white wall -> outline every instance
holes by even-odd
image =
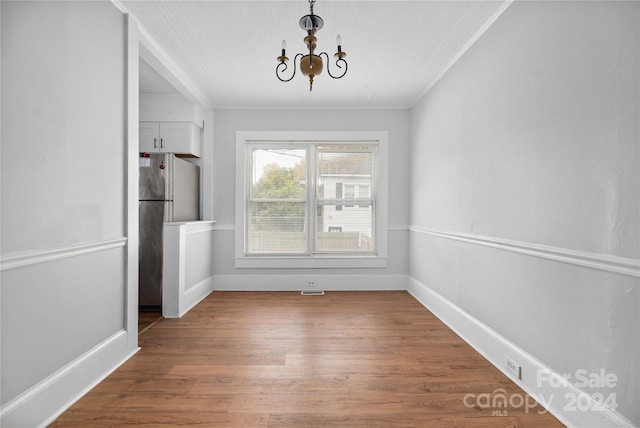
[[[639,288],[640,224],[639,93],[640,11],[638,2],[514,2],[411,112],[410,275],[416,293],[431,291],[556,372],[574,374],[579,368],[595,374],[603,369],[618,376],[617,387],[604,390],[617,396],[619,414],[640,426],[640,305]],[[523,373],[523,382],[534,384],[535,373]]]
[[[408,201],[409,175],[407,171],[409,139],[409,111],[399,110],[362,111],[352,110],[216,110],[214,126],[214,220],[216,220],[214,274],[216,289],[246,287],[253,288],[256,283],[260,289],[274,289],[274,283],[265,278],[275,279],[280,289],[300,289],[301,276],[328,275],[376,275],[390,287],[404,286],[408,267]],[[235,181],[236,131],[368,131],[389,130],[389,209],[388,214],[390,229],[388,235],[389,260],[387,268],[365,269],[323,269],[319,270],[303,269],[235,269],[234,264]],[[319,288],[330,289],[332,285],[338,287],[339,278],[334,276],[323,283],[318,281]]]
[[[213,281],[212,262],[214,258],[213,253],[213,221],[196,221],[192,222],[180,222],[164,223],[164,244],[162,306],[162,314],[164,318],[180,318],[213,291]]]
[[[38,426],[61,410],[137,348],[137,329],[128,334],[128,239],[126,113],[126,57],[125,17],[109,2],[2,2],[1,6],[2,24],[2,293],[1,351],[2,363],[1,396],[3,426]]]

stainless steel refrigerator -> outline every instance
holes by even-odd
[[[199,220],[199,167],[171,154],[151,154],[141,158],[139,179],[139,310],[161,310],[162,301],[163,245],[163,226],[165,222]]]

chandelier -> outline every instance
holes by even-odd
[[[310,85],[310,92],[313,88],[314,77],[321,74],[323,69],[323,61],[322,56],[326,56],[327,66],[327,72],[329,76],[335,79],[343,78],[347,71],[347,63],[344,59],[346,53],[342,50],[340,34],[337,37],[337,52],[333,55],[336,59],[336,65],[342,72],[339,74],[334,75],[329,68],[329,55],[325,52],[316,55],[315,52],[317,39],[315,35],[324,25],[323,19],[319,16],[315,15],[313,11],[315,0],[308,0],[310,7],[310,13],[302,17],[299,22],[300,27],[307,32],[304,42],[308,49],[308,54],[298,53],[294,58],[293,73],[287,78],[285,75],[287,70],[286,41],[283,40],[282,45],[281,56],[277,57],[278,63],[276,67],[276,75],[281,82],[288,82],[292,80],[296,73],[296,62],[300,56],[300,70],[304,76],[308,76]]]

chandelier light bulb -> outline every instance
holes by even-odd
[[[306,30],[309,31],[313,29],[313,22],[311,18],[312,17],[307,16],[305,20],[305,24],[304,25]]]
[[[342,39],[340,34],[338,34],[336,38],[336,43],[338,47],[341,47],[342,43]]]
[[[283,40],[281,46],[281,47],[283,51],[286,50],[287,45],[286,40]]]

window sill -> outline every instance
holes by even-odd
[[[387,257],[373,256],[344,256],[340,257],[322,256],[315,257],[293,256],[278,256],[276,257],[268,256],[235,257],[235,268],[246,269],[258,269],[271,268],[280,269],[284,268],[291,269],[329,269],[336,268],[340,269],[351,268],[386,268],[388,261]]]

